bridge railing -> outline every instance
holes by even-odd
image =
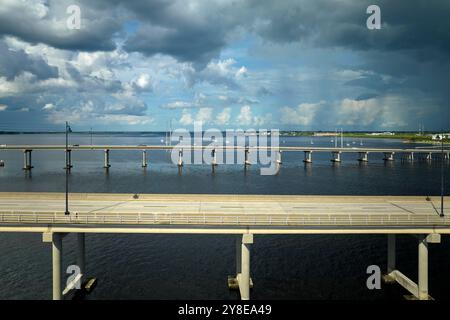
[[[0,213],[0,224],[99,224],[122,225],[211,225],[234,226],[431,226],[450,226],[450,217],[439,217],[439,215],[421,214],[408,215],[390,214],[274,214],[268,215],[244,214],[182,214],[145,213],[121,214],[73,213],[66,215],[61,212],[27,212],[5,211]]]

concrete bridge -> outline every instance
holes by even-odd
[[[81,270],[81,277],[85,277],[85,233],[153,233],[176,234],[236,234],[236,274],[228,278],[229,287],[238,289],[242,299],[249,299],[253,283],[250,274],[250,258],[251,246],[259,234],[386,234],[388,254],[385,281],[398,283],[406,289],[417,299],[430,299],[428,291],[428,243],[440,243],[441,235],[450,233],[450,216],[440,217],[438,209],[440,202],[439,197],[383,196],[325,196],[215,195],[148,194],[144,195],[120,194],[70,194],[70,215],[64,215],[65,195],[58,193],[0,193],[0,232],[31,232],[42,233],[44,242],[52,243],[53,289],[53,299],[62,299],[62,294],[70,289],[61,290],[62,258],[62,238],[69,233],[76,233],[78,238],[77,246],[77,263]],[[418,282],[414,282],[396,268],[395,240],[397,234],[410,234],[418,243]]]
[[[331,155],[330,160],[337,163],[341,162],[341,154],[346,153],[351,153],[357,155],[357,160],[363,162],[369,161],[369,154],[374,154],[383,155],[383,160],[388,161],[394,161],[395,155],[399,155],[403,160],[414,161],[417,157],[429,161],[434,158],[442,158],[448,161],[450,158],[450,149],[445,149],[443,153],[440,149],[422,148],[407,148],[403,149],[395,148],[360,148],[354,147],[350,148],[304,147],[296,147],[282,146],[278,147],[256,146],[192,146],[140,145],[70,145],[66,151],[66,146],[62,145],[0,145],[0,151],[12,151],[10,150],[22,151],[24,155],[24,161],[23,170],[30,170],[33,168],[32,161],[32,151],[59,150],[66,152],[66,162],[69,169],[73,167],[71,156],[72,151],[104,151],[104,168],[110,168],[110,152],[116,150],[121,150],[138,151],[142,152],[142,167],[147,167],[148,163],[148,152],[153,151],[174,150],[178,152],[178,166],[183,166],[183,153],[198,150],[204,151],[206,150],[212,152],[212,166],[217,165],[217,151],[229,151],[242,152],[244,156],[243,164],[247,165],[251,165],[251,160],[250,153],[262,150],[277,152],[276,163],[282,164],[282,152],[291,152],[304,153],[303,163],[312,163],[313,159],[313,153],[328,153]]]

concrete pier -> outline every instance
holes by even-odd
[[[279,150],[277,152],[277,158],[276,160],[277,164],[282,164],[282,158],[281,154],[282,152],[283,151]]]
[[[388,234],[387,239],[388,237],[388,245],[387,249],[388,253],[387,260],[387,272],[388,274],[394,271],[396,267],[396,235],[394,234]]]
[[[249,149],[247,146],[245,149],[245,158],[244,163],[247,167],[247,165],[251,165],[251,163],[249,159]]]
[[[239,289],[241,300],[250,300],[250,290],[253,286],[253,282],[250,276],[250,247],[253,242],[253,234],[243,234],[237,236],[236,241],[236,277],[230,276],[228,278],[228,285],[229,289]]]
[[[304,151],[304,158],[303,162],[308,163],[312,163],[312,151]]]
[[[178,158],[178,167],[182,167],[183,165],[183,149],[180,149],[178,153],[179,157]]]
[[[104,152],[104,168],[108,169],[109,168],[111,167],[109,160],[109,154],[110,150],[109,149],[105,149]]]
[[[433,160],[432,159],[432,154],[430,151],[426,156],[426,160],[429,161]]]
[[[61,300],[62,296],[61,284],[62,262],[62,239],[61,234],[57,233],[53,233],[52,246],[52,263],[53,283],[52,287],[53,291],[53,300]]]
[[[144,150],[142,152],[142,166],[143,168],[147,167],[147,152],[148,151]]]
[[[426,235],[420,235],[418,242],[418,300],[429,300],[428,289],[428,244]]]
[[[77,233],[77,265],[79,266],[81,274],[84,275],[85,275],[85,234],[83,233]]]
[[[368,162],[368,152],[359,152],[359,156],[358,161],[364,162]]]
[[[384,152],[384,156],[383,160],[388,161],[394,161],[394,152]]]
[[[241,300],[250,300],[250,247],[253,242],[253,234],[242,234],[241,261],[241,271],[240,278],[238,275],[239,288],[240,290]]]
[[[339,151],[333,151],[332,153],[332,157],[331,161],[334,162],[341,162],[341,156],[340,158],[341,152]]]
[[[23,170],[31,170],[33,168],[32,163],[32,150],[28,149],[27,149],[23,151],[24,155],[24,163]]]
[[[66,167],[65,165],[64,169],[68,169],[70,170],[73,166],[72,167],[71,154],[71,150],[69,149],[65,151],[65,159]]]
[[[213,166],[217,166],[218,162],[217,164],[217,153],[215,148],[211,150],[212,154],[211,152],[212,157],[212,161],[211,165]]]

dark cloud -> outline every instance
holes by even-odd
[[[51,0],[44,2],[32,3],[34,2],[22,2],[11,0],[5,0],[0,11],[0,36],[13,36],[24,41],[34,44],[43,43],[59,49],[89,51],[106,51],[113,50],[116,46],[113,36],[117,32],[121,30],[123,21],[117,17],[117,12],[114,7],[108,7],[106,11],[100,11],[98,7],[89,5],[91,1],[61,1]],[[66,11],[67,7],[74,4],[79,5],[81,9],[81,15],[82,21],[80,30],[69,30],[66,23],[69,16]]]
[[[58,77],[58,70],[56,67],[50,66],[40,57],[33,57],[29,55],[24,51],[19,49],[12,50],[2,41],[0,41],[0,76],[4,76],[8,80],[13,80],[17,76],[25,72],[29,72],[36,76],[36,78],[41,80]]]

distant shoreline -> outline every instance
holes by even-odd
[[[403,132],[392,132],[392,134],[384,134],[380,132],[345,132],[341,134],[345,138],[374,139],[390,139],[401,140],[405,143],[418,143],[416,144],[425,143],[438,145],[442,143],[438,140],[432,140],[431,135],[438,133],[428,132],[418,135],[417,132]],[[119,134],[128,135],[132,134],[139,135],[166,135],[167,131],[92,131],[94,132],[86,131],[75,131],[71,134],[90,135],[121,135]],[[340,132],[336,136],[333,132],[319,131],[280,131],[280,137],[330,137],[328,138],[340,137]],[[64,132],[57,132],[53,131],[45,132],[32,132],[4,131],[0,131],[0,135],[11,135],[34,134],[64,134]],[[446,145],[450,144],[450,139],[444,139],[444,144]],[[225,130],[221,132],[225,134]]]

